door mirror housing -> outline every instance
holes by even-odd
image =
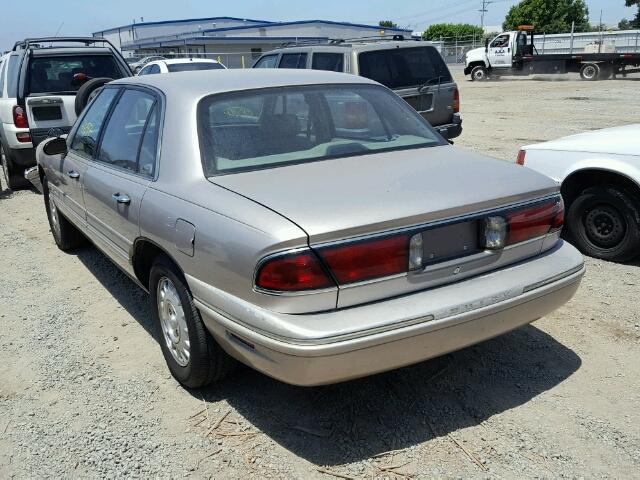
[[[44,153],[48,155],[56,155],[63,154],[63,155],[67,153],[67,144],[65,138],[58,137],[47,141],[43,148]]]

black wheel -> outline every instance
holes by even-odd
[[[640,254],[640,227],[638,223],[639,209],[630,195],[614,186],[607,187],[596,187],[585,190],[570,206],[567,213],[567,238],[571,241],[586,255],[597,258],[611,261],[622,262],[629,260]]]
[[[26,179],[17,172],[3,146],[0,143],[0,161],[2,165],[2,170],[6,185],[12,190],[16,190],[28,187],[29,183]]]
[[[583,80],[590,81],[594,81],[599,79],[601,72],[600,67],[596,64],[591,63],[589,64],[584,64],[581,68],[580,75]]]
[[[75,98],[75,113],[79,116],[85,107],[104,85],[113,80],[113,79],[105,77],[97,78],[86,81],[79,89]]]
[[[611,79],[614,75],[614,69],[612,65],[603,65],[600,70],[600,77],[602,80],[606,80]]]
[[[86,239],[79,230],[64,217],[57,207],[55,200],[50,193],[47,179],[45,176],[42,182],[45,207],[51,231],[56,244],[62,251],[69,251],[79,247],[86,243]]]
[[[159,339],[164,357],[173,376],[183,385],[193,388],[198,388],[223,379],[233,368],[235,362],[215,341],[206,329],[182,274],[176,266],[167,257],[157,257],[151,269],[149,287],[153,315],[159,330]]]
[[[484,81],[488,79],[488,70],[483,66],[477,66],[472,69],[471,74],[471,80],[474,81]]]

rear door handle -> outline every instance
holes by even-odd
[[[124,204],[130,204],[131,200],[130,197],[125,194],[115,193],[112,196],[113,199],[117,201],[117,203]]]
[[[70,178],[77,179],[80,177],[80,174],[77,172],[73,170],[69,171],[68,170],[67,174]]]

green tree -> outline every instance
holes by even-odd
[[[398,26],[396,23],[390,20],[382,20],[379,22],[379,26],[383,28],[397,28]]]
[[[448,37],[463,37],[478,36],[482,37],[484,33],[482,28],[471,24],[458,24],[442,23],[440,24],[431,24],[427,30],[423,32],[422,37],[426,40],[432,41]]]
[[[622,19],[618,24],[618,29],[621,30],[628,30],[633,28],[630,21],[627,19]]]
[[[503,24],[504,30],[515,30],[520,25],[533,25],[538,32],[553,33],[564,33],[571,30],[572,22],[575,22],[575,32],[589,31],[590,27],[588,16],[588,8],[583,0],[523,0],[510,9]]]
[[[625,3],[627,7],[631,7],[635,5],[636,5],[638,10],[636,14],[635,19],[630,22],[629,23],[629,27],[633,29],[635,28],[639,28],[640,30],[640,0],[625,0]]]

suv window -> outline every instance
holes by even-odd
[[[6,68],[7,59],[3,59],[1,60],[0,61],[0,97],[1,99],[4,95],[4,89],[5,79],[4,81],[5,76],[4,75]]]
[[[118,95],[119,89],[109,88],[103,90],[91,104],[78,127],[74,135],[72,142],[71,149],[84,156],[92,157],[94,156],[100,130],[113,100]]]
[[[30,62],[28,75],[29,83],[29,93],[70,92],[74,92],[78,90],[82,83],[73,79],[75,74],[82,73],[91,78],[105,77],[118,78],[122,77],[113,58],[107,55],[74,55],[72,56],[44,57],[33,57]]]
[[[169,72],[180,72],[184,71],[205,70],[210,70],[221,69],[225,68],[219,63],[207,62],[187,62],[189,63],[168,64],[167,67]]]
[[[430,80],[436,80],[440,76],[442,82],[452,82],[452,77],[444,61],[436,49],[430,46],[426,47],[396,48],[391,50],[380,50],[363,52],[359,54],[359,67],[360,75],[378,82],[390,88],[405,88],[419,86]]]
[[[344,55],[339,53],[319,52],[321,53],[314,53],[312,59],[312,69],[321,70],[340,72],[343,72],[344,68]]]
[[[98,157],[99,161],[138,173],[138,156],[143,135],[151,112],[155,104],[155,97],[142,91],[128,88],[119,98],[104,130]]]
[[[19,58],[18,55],[13,55],[13,54],[9,56],[6,68],[7,98],[17,98],[17,78],[18,62]]]
[[[307,53],[306,52],[302,53],[297,53],[283,54],[280,61],[279,68],[305,69],[307,60]]]
[[[266,55],[261,58],[254,64],[253,68],[275,68],[276,66],[277,59],[277,55]]]

